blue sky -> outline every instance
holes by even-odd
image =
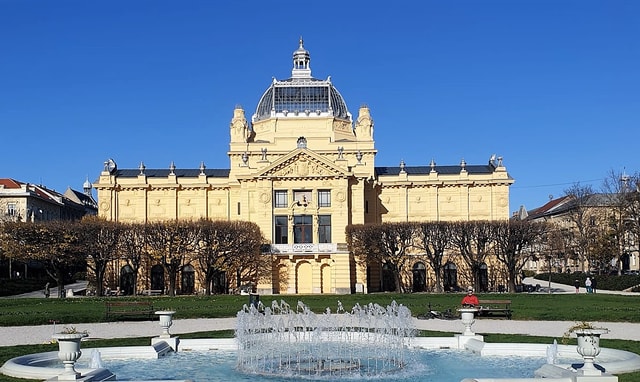
[[[197,168],[202,160],[210,168],[228,168],[229,126],[234,107],[240,103],[250,116],[272,78],[289,78],[292,66],[291,58],[301,35],[311,55],[312,76],[324,79],[330,76],[355,116],[360,105],[368,104],[374,119],[378,166],[427,165],[432,159],[442,165],[486,163],[493,153],[503,157],[506,168],[516,181],[511,189],[510,210],[539,207],[577,182],[598,189],[609,171],[635,173],[639,171],[640,119],[640,1],[593,0],[415,1],[306,1],[31,0],[0,0],[0,176],[44,185],[62,192],[68,187],[80,190],[85,179],[96,180],[107,158],[114,158],[120,168],[136,168],[142,160],[148,168],[167,168],[172,160],[178,168]]]

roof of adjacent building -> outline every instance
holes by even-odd
[[[96,200],[92,196],[80,191],[74,190],[70,186],[64,194],[65,197],[72,201],[76,203],[81,204],[88,208],[97,209],[98,206]]]
[[[579,203],[587,207],[599,207],[610,206],[615,203],[616,197],[617,194],[597,193],[586,195],[581,201],[572,195],[566,195],[555,199],[551,199],[545,204],[528,212],[528,219],[538,219],[547,216],[551,216],[565,213],[575,208]]]
[[[7,189],[12,189],[21,188],[22,183],[10,178],[0,178],[0,186],[2,186]]]

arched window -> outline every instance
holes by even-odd
[[[126,265],[121,268],[120,275],[120,293],[123,295],[134,295],[134,271],[130,265]]]
[[[487,263],[482,263],[479,268],[477,278],[479,284],[478,286],[479,290],[485,292],[489,290],[488,268],[486,264]]]
[[[181,276],[181,294],[193,294],[195,290],[195,270],[193,266],[189,265],[185,265],[182,269]]]
[[[392,265],[388,263],[384,263],[382,269],[382,292],[391,292],[396,291],[395,277]]]
[[[413,275],[413,286],[412,288],[413,292],[424,292],[426,289],[426,268],[425,264],[421,262],[418,262],[413,265],[412,273]]]
[[[455,264],[451,262],[447,262],[444,267],[443,287],[445,291],[454,291],[458,289],[457,282],[457,268]]]
[[[211,280],[211,292],[214,294],[228,294],[229,288],[227,281],[226,272],[215,270]]]
[[[164,270],[162,266],[156,263],[151,269],[151,290],[159,290],[164,293],[165,288],[164,277]]]

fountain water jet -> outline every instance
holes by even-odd
[[[263,375],[308,376],[375,376],[401,369],[405,366],[407,345],[415,334],[410,309],[394,302],[385,308],[377,304],[357,305],[349,312],[345,311],[340,303],[335,314],[328,307],[324,314],[316,314],[300,301],[294,310],[285,302],[273,302],[271,307],[247,305],[238,313],[236,336],[238,342],[237,367],[243,372]]]

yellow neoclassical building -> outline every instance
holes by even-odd
[[[229,167],[225,169],[208,169],[203,162],[198,168],[180,169],[172,165],[165,169],[146,169],[143,163],[136,169],[120,169],[109,159],[94,186],[97,191],[100,216],[116,221],[131,222],[202,218],[251,221],[257,223],[270,243],[272,253],[278,259],[271,275],[257,285],[257,293],[327,293],[336,294],[382,290],[380,278],[357,265],[346,246],[345,227],[351,224],[410,221],[495,220],[509,218],[509,187],[514,181],[499,158],[493,157],[481,165],[458,164],[442,166],[432,162],[423,166],[375,166],[374,122],[368,107],[362,105],[355,120],[330,77],[324,80],[312,77],[309,54],[301,38],[298,49],[294,51],[291,77],[283,80],[273,80],[261,97],[250,120],[242,107],[235,107],[230,124]]]

